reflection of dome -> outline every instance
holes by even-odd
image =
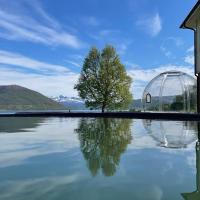
[[[163,121],[147,120],[143,120],[143,123],[145,128],[150,136],[156,141],[157,141],[159,146],[161,146],[171,148],[184,148],[188,145],[193,142],[197,139],[197,126],[195,122],[188,121],[184,122],[170,121]]]
[[[177,71],[169,71],[160,74],[150,81],[150,82],[146,87],[143,93],[142,101],[143,103],[143,107],[145,111],[174,111],[191,112],[195,112],[196,110],[196,83],[195,79],[191,76],[185,73]]]

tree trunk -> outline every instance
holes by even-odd
[[[102,108],[102,113],[104,113],[105,109],[105,105],[103,105]]]

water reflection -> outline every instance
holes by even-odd
[[[24,132],[28,131],[28,129],[32,129],[35,128],[41,124],[44,120],[44,118],[38,117],[10,117],[12,118],[4,117],[0,117],[0,133],[3,132],[7,133]]]
[[[120,157],[122,153],[126,150],[127,146],[131,141],[132,137],[130,127],[132,120],[128,119],[124,119],[102,118],[98,118],[94,119],[80,119],[79,126],[76,130],[78,134],[80,142],[80,147],[86,161],[91,172],[93,176],[97,175],[100,168],[105,176],[112,176],[116,171],[116,169],[120,161]]]
[[[185,148],[190,144],[195,141],[198,140],[196,144],[196,188],[197,188],[194,192],[188,193],[182,193],[181,196],[186,200],[199,200],[200,198],[200,122],[193,122],[189,121],[183,122],[165,121],[161,121],[143,120],[143,122],[144,126],[147,131],[148,134],[157,142],[159,146],[170,148]]]
[[[186,148],[188,145],[197,140],[197,124],[196,122],[188,121],[183,122],[171,121],[161,121],[147,120],[143,120],[143,124],[149,135],[156,141],[158,146],[160,146],[170,148]]]
[[[199,200],[200,198],[200,122],[198,122],[198,140],[196,144],[196,191],[189,193],[183,193],[182,196],[185,200]]]

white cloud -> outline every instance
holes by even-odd
[[[26,119],[22,120],[24,124],[21,128],[20,126],[16,128],[15,133],[9,134],[5,134],[7,133],[2,131],[9,131],[9,127],[6,129],[1,129],[0,140],[1,141],[0,150],[1,155],[0,160],[0,168],[9,166],[18,165],[25,163],[30,158],[53,153],[58,153],[67,152],[71,150],[79,147],[79,141],[76,134],[72,134],[77,127],[78,127],[79,119],[72,119],[66,118],[61,120],[53,118],[46,119],[42,118],[35,122],[39,122],[31,125],[33,125],[32,129],[30,126],[26,126]],[[4,123],[3,122],[0,118],[0,123]],[[15,119],[11,123],[15,123]],[[66,129],[68,130],[66,133]],[[47,145],[40,145],[45,144]]]
[[[194,66],[195,57],[194,56],[194,46],[192,46],[186,50],[186,56],[184,58],[185,63],[187,63],[193,66]]]
[[[1,77],[0,81],[0,85],[6,85],[15,84],[20,85],[39,92],[47,96],[57,96],[61,94],[68,96],[77,96],[77,93],[75,89],[74,91],[74,84],[77,83],[78,78],[79,74],[74,73],[70,72],[63,74],[63,73],[52,75],[43,75],[28,73],[26,73],[19,71],[8,69],[1,67],[0,70]]]
[[[0,12],[0,37],[6,39],[11,40],[24,41],[28,41],[36,43],[41,43],[47,45],[55,46],[59,45],[68,46],[74,48],[80,48],[83,44],[76,36],[68,32],[63,29],[61,24],[51,17],[45,12],[37,1],[31,3],[26,1],[27,4],[31,4],[31,9],[28,9],[30,13],[28,15],[22,8],[19,13],[12,9],[5,10],[1,5]],[[35,14],[31,14],[34,10]],[[9,4],[13,4],[10,1]],[[9,7],[12,8],[12,5]]]
[[[191,47],[187,49],[187,52],[194,52],[194,46],[191,46]]]
[[[156,15],[147,18],[138,20],[136,23],[136,25],[146,32],[151,36],[154,37],[158,35],[162,29],[162,21],[160,17],[159,13],[154,14]]]
[[[168,38],[164,39],[162,43],[160,48],[162,52],[163,52],[166,57],[171,58],[175,58],[176,52],[174,52],[178,50],[176,49],[181,46],[182,44],[183,46],[183,42],[182,39],[175,37],[166,37]]]
[[[116,45],[117,51],[117,53],[121,55],[125,54],[126,51],[128,47],[128,45],[124,43],[121,43]]]
[[[82,65],[78,62],[70,60],[65,60],[66,62],[72,65],[80,68],[81,66]]]
[[[194,71],[193,67],[189,66],[184,66],[168,65],[164,65],[166,66],[162,66],[145,69],[140,68],[136,67],[138,68],[133,67],[133,68],[127,71],[128,73],[133,79],[132,89],[133,93],[135,99],[141,98],[142,96],[143,91],[145,87],[148,83],[150,81],[156,76],[163,72],[168,71],[176,70],[177,71],[181,71],[189,74],[193,76],[194,72]]]
[[[6,85],[15,84],[23,86],[42,93],[43,94],[49,96],[56,96],[61,94],[69,96],[77,96],[77,92],[73,88],[78,79],[79,74],[71,71],[64,66],[51,64],[32,59],[16,53],[5,51],[0,50],[0,73],[1,77],[0,81],[0,85]]]
[[[182,71],[189,74],[193,76],[194,72],[193,71],[194,69],[190,66],[179,66],[168,64],[170,65],[165,65],[157,67],[156,67],[145,69],[139,68],[141,69],[132,69],[128,70],[128,73],[132,76],[134,81],[145,81],[143,82],[149,81],[157,75],[163,72],[168,71],[174,71],[174,70],[178,71]]]
[[[171,57],[172,56],[172,52],[165,47],[163,46],[160,47],[160,48],[162,52],[163,52],[166,57]]]
[[[120,40],[121,42],[122,38],[120,34],[121,33],[120,30],[114,29],[102,29],[102,30],[92,33],[88,33],[89,36],[94,39],[98,41],[102,41],[101,42],[103,41],[105,43],[111,43],[109,42],[113,43],[117,40],[118,41]]]
[[[0,66],[2,69],[2,65],[7,66],[15,66],[24,68],[29,69],[37,70],[39,72],[45,72],[49,74],[52,74],[62,72],[68,72],[69,70],[64,66],[60,65],[56,65],[43,62],[27,57],[20,54],[6,51],[2,50],[0,50]]]
[[[194,55],[187,55],[184,59],[185,62],[189,64],[194,65]]]
[[[44,94],[48,96],[56,96],[62,94],[68,96],[77,96],[77,91],[73,89],[78,80],[79,73],[74,73],[64,66],[51,64],[32,59],[16,53],[4,51],[0,50],[0,75],[1,73],[0,85],[6,85],[15,84],[19,85],[35,90]],[[129,62],[125,63],[131,67],[128,71],[128,73],[133,79],[132,91],[135,99],[137,98],[141,98],[143,90],[149,81],[157,75],[165,71],[176,70],[185,72],[193,76],[193,68],[190,66],[184,66],[168,65],[143,69],[134,63],[133,65]],[[79,68],[79,62],[75,62],[70,60],[66,60]],[[30,71],[31,68],[34,71]],[[81,57],[77,55],[78,58]]]
[[[39,199],[43,196],[45,196],[49,193],[54,193],[55,195],[55,191],[59,189],[59,192],[65,193],[65,189],[62,189],[69,185],[81,180],[84,178],[80,175],[81,174],[75,173],[70,175],[56,176],[42,177],[40,178],[36,177],[27,179],[17,180],[8,180],[4,182],[4,186],[5,190],[0,194],[0,198],[3,199],[16,199],[17,196],[30,196],[26,194],[28,190],[29,192],[27,193],[31,194],[32,199]],[[2,187],[2,183],[0,186]]]

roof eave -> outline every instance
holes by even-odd
[[[194,27],[192,26],[188,26],[187,24],[191,19],[192,17],[195,13],[198,8],[200,9],[200,0],[198,0],[198,1],[192,9],[188,15],[180,26],[180,28],[183,28],[190,29],[194,30]]]

